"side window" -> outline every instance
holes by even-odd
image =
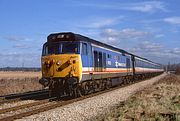
[[[45,55],[49,54],[48,53],[48,46],[45,46]]]
[[[118,57],[118,61],[120,61],[120,54]]]
[[[49,46],[45,45],[44,44],[43,49],[42,55],[45,56],[43,55],[48,55],[48,47]]]
[[[87,44],[86,43],[82,43],[82,53],[83,55],[87,55],[88,51],[87,53]]]
[[[108,53],[108,58],[112,59],[111,58],[111,55],[109,54]]]

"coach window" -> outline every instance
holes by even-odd
[[[82,43],[82,53],[83,55],[87,55],[88,51],[87,53],[87,44],[86,43]]]

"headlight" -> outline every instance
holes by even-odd
[[[56,65],[60,66],[58,65],[61,65],[61,61],[57,61],[56,64]]]

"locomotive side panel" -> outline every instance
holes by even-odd
[[[90,61],[93,62],[93,65],[90,65],[88,72],[87,70],[87,66],[86,68],[84,63],[83,66],[82,81],[87,80],[96,79],[107,78],[123,76],[128,75],[132,75],[133,73],[132,64],[132,60],[130,55],[126,54],[126,55],[120,52],[112,50],[112,49],[107,48],[93,44],[91,44],[92,46],[91,52],[92,54],[91,58],[92,57]],[[82,55],[82,57],[82,62],[84,59]]]

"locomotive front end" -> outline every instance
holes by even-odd
[[[76,54],[61,54],[59,55],[53,55],[43,56],[42,59],[42,79],[41,84],[45,86],[49,86],[55,80],[62,80],[71,78],[75,78],[73,79],[77,81],[76,82],[81,79],[81,60],[80,55]]]
[[[82,65],[80,53],[80,42],[76,41],[69,35],[66,35],[62,34],[60,35],[56,35],[48,37],[48,42],[44,44],[43,48],[42,59],[41,57],[42,69],[42,77],[39,82],[46,87],[47,85],[49,88],[50,92],[50,96],[62,95],[66,93],[66,94],[70,94],[72,91],[72,87],[76,85],[82,77]]]

